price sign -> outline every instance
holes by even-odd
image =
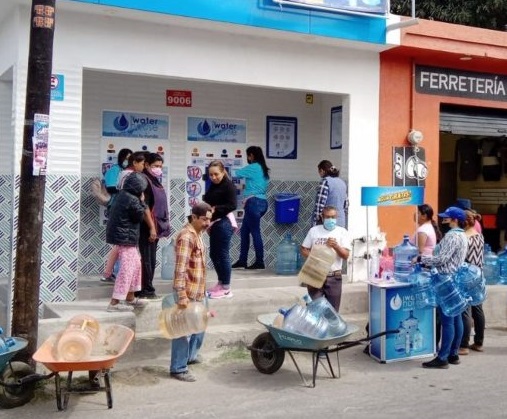
[[[192,91],[172,90],[166,90],[166,106],[177,107],[192,107]]]

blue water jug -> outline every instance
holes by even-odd
[[[503,284],[507,284],[507,246],[505,246],[504,250],[498,253],[498,260],[499,279],[498,283]]]
[[[320,297],[316,299],[309,302],[307,306],[309,312],[318,318],[323,317],[328,321],[328,328],[327,337],[336,337],[340,336],[346,332],[347,326],[345,322],[325,297]]]
[[[466,263],[464,263],[459,269],[456,277],[459,290],[464,297],[469,299],[470,305],[479,305],[486,299],[486,292],[485,281],[481,269],[477,266]]]
[[[484,250],[484,256],[483,273],[487,285],[493,285],[498,283],[499,281],[498,257],[495,253],[491,251],[491,247],[486,243]]]
[[[468,302],[459,291],[454,279],[455,275],[451,274],[438,273],[436,270],[432,270],[432,275],[431,277],[436,299],[438,305],[446,316],[453,317],[462,313],[468,307]]]
[[[295,275],[299,272],[298,265],[298,258],[299,250],[297,245],[292,239],[291,234],[287,233],[282,241],[279,245],[277,249],[277,254],[276,258],[275,271],[277,275]]]
[[[413,269],[412,260],[418,256],[418,249],[409,242],[409,236],[404,234],[403,242],[394,248],[394,277],[396,281],[403,282],[408,282],[408,276],[412,273]]]
[[[3,330],[0,326],[0,354],[9,352],[11,347],[15,345],[15,340],[11,337],[4,337],[3,334]]]
[[[429,307],[433,307],[437,306],[434,291],[431,281],[431,274],[427,270],[423,270],[420,264],[417,264],[414,269],[413,273],[409,275],[408,280],[413,286],[412,291],[414,296],[415,306],[416,309],[423,309]]]
[[[175,260],[175,246],[172,238],[169,243],[162,248],[161,274],[162,280],[174,280]]]
[[[328,329],[328,321],[323,317],[319,318],[311,314],[307,308],[297,303],[288,310],[280,309],[279,312],[284,315],[283,324],[283,329],[291,332],[304,335],[309,337],[321,339],[327,335]]]

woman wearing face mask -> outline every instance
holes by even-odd
[[[142,267],[142,290],[136,293],[136,297],[150,299],[158,299],[153,286],[153,279],[155,270],[158,239],[170,236],[169,211],[167,197],[165,190],[161,182],[162,176],[163,159],[158,153],[146,153],[144,174],[148,182],[148,186],[144,192],[145,198],[145,203],[148,208],[145,214],[144,221],[141,225],[139,244],[139,250],[141,255]]]
[[[342,290],[342,269],[343,261],[348,259],[352,243],[349,233],[346,229],[337,225],[338,211],[335,207],[329,206],[325,206],[322,212],[322,225],[315,226],[310,229],[301,246],[301,253],[305,258],[309,256],[311,249],[314,245],[326,245],[336,252],[336,259],[332,265],[324,283],[322,288],[318,289],[307,285],[309,295],[313,300],[324,295],[338,313],[340,305]]]
[[[212,224],[209,230],[210,241],[209,244],[209,253],[218,278],[218,283],[207,291],[210,299],[232,298],[233,294],[230,288],[231,274],[230,245],[234,229],[237,225],[233,213],[237,206],[237,190],[230,178],[222,162],[218,160],[215,160],[210,163],[208,170],[208,176],[211,182],[210,186],[203,197],[203,200],[213,207]]]

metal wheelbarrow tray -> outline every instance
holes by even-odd
[[[108,408],[112,408],[113,404],[112,397],[112,390],[110,376],[110,370],[114,365],[119,357],[123,355],[130,344],[134,336],[134,331],[127,327],[122,325],[112,325],[102,330],[101,330],[93,348],[91,356],[85,360],[76,362],[71,362],[57,359],[55,355],[55,346],[59,338],[59,334],[55,334],[50,336],[33,355],[33,359],[42,364],[47,368],[54,373],[55,379],[56,400],[58,410],[66,410],[70,394],[94,393],[100,391],[106,392],[107,404]],[[72,386],[72,377],[74,371],[88,371],[96,374],[96,382],[90,382],[90,386]],[[66,387],[62,389],[60,372],[68,372],[67,378]],[[104,381],[104,385],[101,384],[101,378]]]
[[[304,385],[308,387],[315,387],[315,382],[319,361],[326,359],[330,375],[334,378],[341,377],[339,355],[338,351],[365,343],[389,333],[394,333],[398,331],[388,331],[356,340],[346,340],[360,329],[356,325],[348,324],[345,332],[340,336],[321,339],[313,338],[281,329],[273,326],[273,322],[278,313],[258,315],[257,321],[269,330],[257,336],[248,348],[251,352],[252,361],[259,372],[266,374],[273,374],[281,368],[285,358],[286,350],[295,366]],[[307,352],[312,353],[312,384],[308,385],[294,357],[292,352]],[[328,354],[336,352],[338,369],[338,377],[335,374]]]

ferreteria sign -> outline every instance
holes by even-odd
[[[499,75],[488,73],[480,73],[444,68],[421,66],[416,65],[416,71],[415,88],[418,93],[488,100],[501,101],[507,101],[507,75]]]

